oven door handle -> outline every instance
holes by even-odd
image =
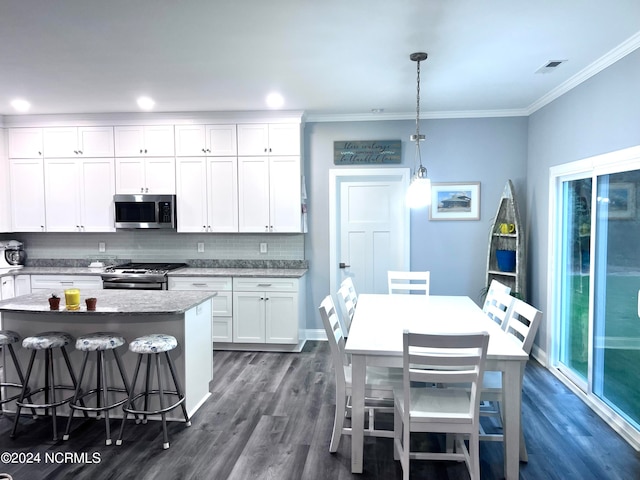
[[[103,284],[103,289],[133,289],[156,290],[163,290],[163,283],[150,283],[128,282],[109,282],[105,281]]]

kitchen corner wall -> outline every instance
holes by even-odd
[[[181,262],[187,260],[304,260],[304,234],[181,234],[173,231],[143,230],[127,230],[110,233],[17,233],[0,235],[0,241],[14,239],[24,242],[24,247],[27,254],[27,262],[38,259],[94,259],[148,261],[168,261]],[[260,243],[267,243],[267,253],[260,253]],[[204,253],[198,253],[197,249],[199,241],[204,243]],[[99,252],[99,242],[104,242],[106,249],[104,253]]]

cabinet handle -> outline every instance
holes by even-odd
[[[267,152],[267,148],[265,146],[264,150],[265,154]]]
[[[205,150],[209,153],[212,151],[209,149]]]
[[[139,152],[141,155],[143,152],[143,151],[141,148]]]
[[[78,154],[78,151],[76,150],[73,151],[75,152],[73,153]]]
[[[205,283],[192,283],[193,286],[200,287],[205,287],[208,285]]]
[[[271,287],[272,285],[272,283],[262,283],[258,284],[258,287]]]
[[[82,155],[84,153],[80,150],[77,152]]]
[[[147,149],[144,149],[144,153],[146,154],[147,153]]]
[[[200,150],[204,153],[206,153],[206,149],[205,150],[204,148]]]
[[[148,187],[146,188],[145,189],[145,193],[148,193],[148,189],[149,191]]]
[[[140,190],[141,190],[141,193],[144,193],[144,189],[142,186]]]
[[[74,282],[72,281],[61,281],[61,285],[68,286],[73,286],[74,284]]]
[[[44,225],[41,225],[41,230],[44,231],[45,231],[45,229]]]
[[[38,151],[38,155],[42,155],[41,151]]]
[[[272,150],[270,147],[269,150],[270,154],[272,151]]]

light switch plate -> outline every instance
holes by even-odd
[[[101,252],[101,253],[106,251],[106,246],[105,242],[99,242],[98,247],[98,251]]]
[[[267,253],[267,243],[263,242],[264,243],[260,243],[260,253]]]
[[[199,253],[203,253],[205,250],[204,246],[204,242],[198,242],[197,245],[197,250]]]

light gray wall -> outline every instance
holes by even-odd
[[[529,117],[529,140],[527,170],[527,198],[528,212],[526,224],[530,233],[529,253],[531,302],[543,311],[547,306],[547,275],[549,220],[548,184],[550,167],[640,144],[640,50],[636,50],[582,84],[567,93]],[[545,314],[536,340],[538,344],[545,338],[551,319]]]
[[[435,294],[469,295],[478,302],[480,290],[485,286],[487,245],[492,220],[496,213],[500,197],[508,178],[514,182],[517,194],[524,205],[526,178],[527,132],[528,120],[524,117],[426,120],[421,121],[421,130],[428,137],[422,146],[422,157],[432,182],[481,182],[481,221],[429,221],[426,208],[411,213],[411,269],[431,270],[431,291]],[[333,165],[333,142],[341,140],[402,140],[402,166],[414,168],[414,145],[407,138],[416,129],[413,121],[375,121],[362,122],[308,123],[305,128],[305,167],[309,199],[309,231],[305,243],[305,257],[309,262],[307,329],[322,329],[322,324],[317,312],[317,307],[325,296],[330,293],[329,278],[329,200],[328,196],[329,170],[337,167]],[[522,204],[521,213],[524,219],[525,210]]]

